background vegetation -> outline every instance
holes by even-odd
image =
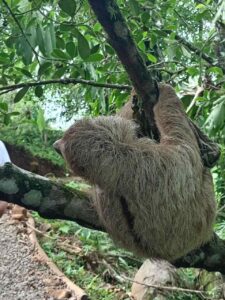
[[[101,27],[86,1],[65,0],[61,1],[48,0],[44,1],[13,0],[9,1],[3,0],[0,4],[0,122],[1,127],[0,138],[14,144],[22,144],[36,155],[47,158],[63,166],[63,162],[52,149],[51,145],[61,134],[60,130],[76,119],[84,115],[96,116],[100,114],[107,115],[114,113],[126,102],[130,91],[123,85],[130,85],[128,77],[111,46],[109,45]],[[219,212],[216,227],[218,233],[225,238],[225,186],[224,182],[225,176],[225,16],[225,0],[190,0],[186,1],[168,0],[117,0],[130,28],[134,39],[148,67],[157,80],[170,83],[180,96],[188,115],[195,121],[216,141],[221,144],[222,153],[221,158],[213,172]],[[114,299],[116,291],[104,292],[106,286],[102,282],[104,289],[96,291],[96,287],[102,286],[99,280],[122,284],[122,298],[127,293],[123,292],[128,286],[114,274],[124,272],[128,275],[140,265],[140,261],[126,253],[119,252],[103,234],[94,233],[70,223],[51,222],[51,231],[54,240],[43,241],[44,248],[59,264],[67,274],[71,276],[97,299]],[[77,236],[80,254],[68,260],[68,253],[54,246],[56,238],[63,238],[70,240]],[[96,268],[88,266],[89,253],[94,256],[98,263]],[[185,275],[186,281],[197,279],[194,272]],[[111,279],[95,274],[104,274],[102,268],[110,273]],[[194,296],[178,296],[184,299],[194,299]],[[109,266],[113,266],[117,273],[112,273]],[[111,251],[117,258],[111,259]],[[102,248],[107,255],[102,257]]]

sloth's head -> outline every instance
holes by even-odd
[[[88,162],[87,155],[91,141],[90,139],[93,135],[93,129],[89,121],[86,119],[75,122],[64,134],[63,137],[55,142],[53,146],[58,153],[64,158],[67,163],[69,168],[72,170],[75,175],[85,177]]]
[[[53,146],[57,152],[61,154],[67,162],[74,174],[88,179],[93,172],[106,157],[112,154],[112,153],[119,145],[132,143],[134,138],[136,135],[136,126],[133,122],[125,120],[119,117],[99,117],[92,119],[83,119],[78,121],[74,124],[65,132],[63,137],[55,142]]]

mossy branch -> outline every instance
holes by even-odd
[[[70,189],[64,185],[57,183],[39,175],[37,175],[19,168],[12,164],[7,163],[2,167],[0,167],[0,199],[9,202],[13,203],[38,212],[42,217],[50,219],[61,219],[74,221],[83,226],[88,228],[101,230],[102,228],[96,212],[93,209],[91,203],[91,193],[88,191],[82,191]]]

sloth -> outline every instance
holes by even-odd
[[[138,128],[134,122],[118,116],[113,116],[84,119],[78,121],[67,130],[62,138],[53,145],[64,157],[74,174],[88,180],[95,188],[93,204],[104,227],[114,241],[119,245],[143,257],[173,261],[204,244],[212,238],[212,227],[215,217],[216,208],[215,203],[212,179],[209,169],[203,166],[197,141],[179,100],[171,86],[160,84],[159,89],[159,99],[154,108],[155,121],[160,133],[160,142],[156,143],[148,138],[138,138]]]

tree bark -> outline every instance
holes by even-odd
[[[214,233],[213,237],[208,243],[197,249],[192,251],[185,256],[172,263],[173,265],[177,267],[188,268],[201,268],[206,270],[210,272],[221,272],[224,276],[225,274],[225,241],[221,239]]]
[[[94,209],[92,208],[91,193],[90,191],[82,191],[70,189],[64,185],[52,181],[46,178],[21,169],[10,163],[6,163],[3,167],[0,167],[0,199],[8,202],[13,203],[38,212],[42,217],[50,219],[59,219],[75,221],[82,226],[93,229],[103,230],[103,228]]]
[[[139,105],[141,118],[140,119],[143,131],[146,135],[158,140],[159,136],[157,128],[154,121],[153,107],[158,98],[158,91],[156,83],[152,78],[151,75],[147,69],[146,65],[139,52],[132,38],[127,25],[120,11],[118,6],[114,0],[88,0],[98,20],[102,25],[108,36],[108,41],[114,49],[128,74],[137,93],[141,100]]]

